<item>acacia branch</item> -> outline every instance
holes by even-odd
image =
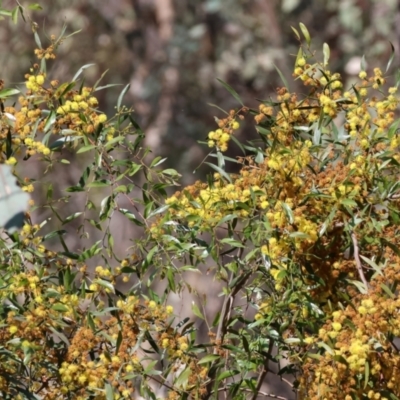
[[[144,376],[156,382],[162,386],[163,386],[172,391],[175,391],[181,394],[182,394],[182,392],[174,387],[168,384],[168,383],[164,381],[166,380],[162,381],[153,376],[145,374]],[[164,377],[163,379],[165,379]]]
[[[365,286],[368,291],[368,283],[365,277],[360,259],[359,254],[359,248],[357,238],[354,232],[351,233],[351,238],[353,243],[354,253],[354,257],[356,265],[357,270],[359,274],[361,280]]]
[[[217,346],[222,345],[224,340],[225,335],[227,331],[227,327],[228,323],[234,303],[234,299],[237,294],[244,286],[251,272],[245,272],[240,280],[236,283],[231,292],[225,299],[220,317],[220,320],[218,326],[216,338],[215,340],[216,346],[214,350],[214,354],[218,353]],[[209,399],[212,394],[212,387],[217,370],[216,368],[211,368],[215,365],[212,363],[210,368],[210,372],[208,376],[209,380],[207,387],[207,394],[204,399]],[[233,280],[234,274],[232,274],[229,284],[229,287]]]
[[[269,346],[268,350],[267,355],[265,358],[265,363],[264,361],[263,369],[260,374],[257,381],[255,390],[252,397],[251,396],[251,400],[256,400],[260,392],[261,387],[265,378],[269,371],[269,357],[271,354],[273,348],[274,342],[270,337],[269,342]]]

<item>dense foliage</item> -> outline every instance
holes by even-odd
[[[400,357],[395,338],[400,336],[400,304],[396,287],[400,277],[398,224],[400,220],[398,175],[400,162],[397,112],[397,82],[386,87],[387,71],[367,70],[363,61],[357,84],[344,90],[340,74],[329,70],[329,46],[323,45],[322,58],[313,50],[307,28],[302,24],[293,31],[300,44],[292,78],[305,84],[300,94],[293,93],[285,78],[274,99],[263,101],[257,110],[246,107],[231,86],[221,83],[241,105],[217,120],[217,128],[206,136],[212,162],[205,162],[213,171],[206,182],[197,182],[168,197],[168,188],[178,186],[179,172],[160,168],[165,159],[154,157],[142,145],[144,135],[133,118],[133,111],[122,105],[125,87],[118,98],[115,115],[109,118],[97,108],[100,80],[91,88],[82,80],[83,66],[70,82],[51,76],[46,67],[66,37],[51,36],[44,47],[35,29],[37,62],[25,76],[25,89],[1,89],[1,162],[12,166],[23,192],[44,191],[46,201],[36,205],[33,199],[22,228],[14,232],[2,230],[0,242],[1,297],[0,320],[0,396],[15,399],[120,399],[124,398],[207,399],[215,398],[254,399],[258,396],[285,399],[264,390],[263,384],[277,378],[287,383],[299,399],[397,399],[400,395],[399,371]],[[198,303],[193,302],[191,315],[184,315],[171,305],[175,293],[196,292],[188,278],[194,274],[209,274],[220,283],[223,306],[211,317],[204,312],[207,299],[198,292]],[[57,187],[57,181],[46,181],[48,171],[79,167],[73,156],[81,154],[87,158],[78,180],[67,187]],[[143,232],[123,254],[116,254],[113,233],[125,224],[134,224]],[[244,118],[253,120],[260,137],[253,142],[241,143],[233,136]],[[223,153],[234,144],[241,156],[230,158]],[[95,227],[101,234],[100,241],[88,236],[88,227]],[[63,215],[67,202],[78,207],[73,214]],[[67,229],[70,221],[82,221],[77,232]],[[200,334],[198,320],[207,327],[207,336]],[[69,249],[75,239],[80,251]],[[47,230],[51,219],[58,229]]]

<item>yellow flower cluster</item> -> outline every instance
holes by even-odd
[[[265,255],[266,255],[274,262],[279,262],[279,259],[286,254],[289,249],[288,243],[283,239],[277,240],[277,239],[273,237],[268,240],[268,245],[263,245],[261,248],[261,252]]]
[[[8,132],[10,127],[12,128],[12,140],[14,155],[19,154],[22,148],[26,148],[26,154],[30,156],[38,153],[46,156],[50,155],[51,151],[38,136],[49,123],[49,118],[38,105],[45,104],[56,112],[56,120],[49,127],[53,134],[60,134],[63,129],[67,129],[77,135],[89,135],[94,133],[101,123],[107,128],[107,140],[111,140],[114,136],[115,129],[107,124],[108,120],[107,116],[96,111],[98,100],[93,94],[93,90],[88,87],[84,87],[78,92],[71,89],[66,91],[68,83],[60,84],[55,79],[46,86],[47,75],[39,70],[39,66],[35,64],[31,70],[25,77],[26,94],[19,97],[19,108],[12,106],[6,107],[0,117],[1,121],[0,138],[0,149],[2,153],[0,160],[10,165],[16,164],[17,158],[13,155],[6,160],[4,154],[6,150],[5,145]],[[37,51],[39,58],[52,58],[51,52]]]
[[[39,70],[39,66],[35,64],[31,70],[25,77],[26,94],[19,97],[19,108],[15,106],[8,106],[0,116],[1,121],[0,136],[0,148],[1,152],[0,161],[12,165],[17,164],[17,157],[13,156],[20,153],[22,149],[26,149],[26,155],[31,156],[37,154],[50,155],[51,151],[43,142],[39,134],[47,129],[51,130],[53,134],[60,134],[64,130],[68,130],[69,134],[80,135],[90,135],[96,132],[101,123],[107,131],[106,140],[111,140],[114,136],[115,130],[109,123],[106,115],[97,111],[98,101],[90,87],[83,87],[79,92],[69,89],[69,83],[60,84],[55,80],[46,85],[47,75]],[[12,127],[12,141],[14,154],[5,160],[7,134]],[[39,104],[46,104],[52,113],[56,112],[56,118],[52,122],[52,114],[48,116]],[[52,56],[47,57],[50,53],[42,56],[48,58]]]
[[[253,319],[258,320],[266,316],[272,311],[273,307],[272,300],[271,298],[267,298],[259,305],[258,312]]]
[[[55,400],[60,394],[71,395],[75,398],[86,399],[95,393],[100,400],[106,396],[98,396],[98,391],[104,389],[107,382],[111,382],[115,391],[114,399],[135,399],[135,387],[131,378],[135,374],[143,372],[143,356],[136,345],[140,336],[146,332],[151,333],[162,348],[167,348],[176,363],[188,363],[192,371],[189,378],[194,391],[202,391],[207,377],[207,368],[197,364],[197,359],[188,352],[190,344],[187,336],[180,335],[177,330],[171,328],[171,317],[174,311],[172,305],[163,306],[152,300],[143,302],[136,296],[130,296],[117,300],[118,316],[103,318],[95,316],[94,307],[98,310],[102,310],[102,301],[97,300],[98,295],[88,294],[93,306],[88,309],[83,303],[84,299],[75,293],[67,293],[64,286],[58,286],[47,281],[43,272],[33,270],[14,274],[9,286],[0,293],[1,300],[9,298],[10,294],[17,296],[23,295],[26,300],[31,299],[27,308],[8,312],[5,320],[1,320],[0,335],[0,345],[22,359],[28,351],[31,356],[25,362],[30,369],[39,366],[41,374],[52,378],[52,385],[46,389],[46,398]],[[0,376],[18,373],[18,359],[0,356]],[[47,348],[43,352],[43,344],[51,337],[58,334],[62,339],[61,344]],[[95,273],[97,277],[109,278],[108,268],[98,266]],[[23,229],[24,235],[31,236],[38,228],[26,224]],[[8,392],[9,382],[0,379],[0,389]],[[54,368],[58,368],[58,373],[54,374]],[[115,344],[119,341],[118,351]],[[42,390],[38,385],[37,390]]]
[[[337,115],[337,102],[329,96],[329,92],[328,90],[328,95],[322,94],[319,99],[323,112],[333,118]]]
[[[312,400],[323,396],[328,399],[336,399],[340,396],[363,395],[369,398],[383,399],[382,392],[388,391],[398,396],[400,392],[400,384],[397,378],[398,371],[400,367],[400,356],[393,346],[392,339],[400,334],[400,299],[387,296],[381,285],[388,285],[400,278],[399,257],[390,251],[386,254],[391,260],[391,265],[387,267],[386,276],[381,275],[374,280],[368,295],[357,294],[353,299],[354,306],[348,306],[342,310],[337,310],[331,313],[331,318],[319,332],[319,339],[332,346],[331,352],[325,352],[316,363],[310,360],[306,362],[304,369],[305,373],[301,380],[302,388]],[[379,382],[372,391],[366,383],[359,387],[354,377],[358,374],[365,375],[368,368],[368,378],[372,382]]]
[[[89,134],[93,134],[97,128],[99,124],[104,124],[107,120],[107,116],[104,114],[99,114],[93,109],[98,105],[98,101],[96,97],[92,96],[91,92],[91,88],[84,87],[80,93],[71,93],[65,97],[72,99],[70,100],[66,100],[64,104],[58,107],[56,111],[60,118],[59,123],[67,125],[70,130],[74,130],[80,135]]]
[[[266,193],[262,187],[255,185],[250,188],[245,186],[241,187],[241,178],[236,179],[235,184],[226,183],[219,175],[215,175],[217,179],[214,183],[214,187],[207,187],[200,183],[195,184],[191,189],[194,195],[193,200],[183,194],[178,192],[166,200],[166,204],[170,204],[172,206],[172,213],[178,217],[186,217],[189,215],[197,216],[205,221],[205,226],[218,224],[222,217],[228,213],[235,213],[245,218],[249,213],[245,208],[238,210],[236,205],[240,203],[252,204],[252,195],[256,200],[256,205],[261,209],[265,209],[269,206]],[[191,221],[188,226],[193,226],[195,222]]]
[[[312,64],[307,63],[306,56],[302,56],[298,58],[295,66],[293,75],[300,78],[304,82],[304,86],[305,85],[320,87],[324,87],[329,85],[332,90],[339,89],[342,87],[341,77],[339,73],[332,73],[328,70],[326,65],[318,63]],[[320,70],[321,66],[324,73],[321,77]]]
[[[49,155],[51,150],[42,143],[43,142],[35,141],[29,137],[24,139],[24,143],[26,147],[26,153],[31,156],[37,153],[37,152],[42,154],[45,155]]]
[[[396,295],[388,296],[387,292],[399,282],[400,261],[394,252],[382,245],[380,241],[390,241],[394,249],[400,246],[398,231],[399,200],[376,187],[397,187],[400,137],[396,131],[395,117],[400,102],[396,87],[384,88],[386,79],[378,67],[370,74],[363,70],[359,76],[360,80],[351,91],[344,92],[340,75],[329,71],[324,63],[310,64],[306,56],[297,59],[294,74],[310,87],[310,95],[303,100],[283,87],[277,91],[277,103],[261,104],[255,120],[267,145],[262,155],[240,159],[241,169],[237,174],[217,175],[207,184],[198,182],[171,196],[166,202],[170,206],[165,220],[160,218],[157,228],[168,234],[172,230],[162,222],[171,219],[203,231],[213,231],[225,217],[235,216],[246,226],[255,221],[262,221],[257,227],[257,245],[262,255],[269,258],[268,273],[277,293],[291,287],[309,285],[307,296],[300,294],[288,307],[295,319],[307,318],[314,312],[308,304],[310,298],[322,307],[328,320],[314,335],[307,333],[303,344],[319,354],[305,361],[300,386],[301,398],[306,400],[365,398],[384,399],[388,391],[399,397],[400,388],[395,376],[400,372],[400,357],[392,340],[400,335],[399,301]],[[361,279],[359,263],[364,264],[365,257],[375,259],[376,254],[385,269],[373,271],[367,264],[361,265],[369,283],[368,294],[360,294],[349,282]],[[273,313],[275,306],[269,296],[261,299],[255,319],[259,320]],[[344,132],[339,132],[331,121],[340,114],[344,119]],[[359,218],[363,219],[354,229],[360,242],[356,245],[348,228]],[[337,291],[349,293],[353,305],[344,304]],[[396,215],[392,218],[381,203],[390,204],[389,210]],[[236,228],[233,234],[243,237],[245,233]],[[368,382],[359,383],[357,376],[367,377]],[[319,283],[310,278],[310,273],[322,279]],[[356,248],[363,258],[352,254]],[[291,273],[296,267],[302,275]]]
[[[231,135],[233,134],[235,130],[239,129],[240,125],[236,118],[241,117],[240,113],[245,110],[242,109],[237,112],[233,110],[229,113],[229,115],[226,119],[218,120],[218,124],[220,128],[214,131],[210,131],[208,134],[208,146],[212,148],[213,147],[217,147],[218,150],[225,152],[228,148],[228,143],[231,139]]]
[[[29,75],[29,73],[26,77],[27,79],[25,84],[27,89],[34,93],[40,92],[43,85],[44,84],[46,75],[43,73],[39,73],[39,74],[35,76],[33,75]]]
[[[52,43],[48,48],[44,49],[36,49],[35,48],[34,53],[40,61],[41,60],[43,59],[48,60],[55,59],[56,57],[55,53],[54,52],[56,48],[56,43]],[[53,36],[54,35],[50,36],[53,37]]]

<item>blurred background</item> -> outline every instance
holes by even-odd
[[[129,82],[130,88],[124,103],[134,108],[137,120],[146,134],[146,143],[156,155],[169,157],[163,166],[177,169],[183,175],[181,184],[186,185],[204,177],[207,171],[204,166],[192,174],[210,149],[197,143],[216,127],[214,117],[224,115],[212,103],[226,110],[239,106],[216,78],[222,79],[238,92],[246,105],[257,108],[257,99],[268,99],[282,83],[274,65],[290,80],[298,44],[292,29],[302,22],[308,27],[312,37],[312,48],[321,52],[323,43],[328,43],[331,50],[331,69],[341,73],[348,85],[359,72],[361,57],[365,55],[369,68],[377,66],[385,68],[391,53],[390,41],[398,53],[400,45],[400,3],[396,0],[81,0],[38,0],[44,10],[31,13],[43,42],[52,34],[58,35],[65,23],[68,28],[67,33],[82,30],[64,42],[59,49],[57,61],[49,63],[49,78],[67,82],[83,64],[96,63],[84,73],[87,85],[94,84],[105,70],[109,70],[101,84],[122,84],[98,93],[101,108],[111,117],[120,91]],[[33,55],[35,45],[30,24],[21,21],[16,25],[7,19],[0,22],[0,79],[4,79],[8,88],[21,84],[25,73],[36,60]],[[85,165],[91,162],[87,152],[68,166],[57,166],[47,178],[47,182],[57,182],[55,197],[65,195],[63,188],[76,184]],[[123,258],[133,238],[142,233],[126,219],[117,213],[113,216],[112,229],[117,252]],[[219,286],[210,276],[196,274],[187,280],[200,291],[211,295],[206,312],[213,316],[220,307]],[[82,222],[77,218],[62,228],[67,230],[66,241],[71,251],[78,251],[101,239],[101,233],[90,227],[86,241],[75,233]],[[72,198],[58,210],[64,217],[83,210],[86,194],[74,193]],[[190,315],[191,298],[187,293],[172,300],[181,315]],[[242,141],[256,137],[254,123],[242,123],[238,136]],[[33,177],[40,178],[40,165],[32,158],[23,166]],[[35,222],[50,217],[49,210],[41,209],[34,216]],[[275,393],[293,398],[291,391],[282,389],[278,383],[272,388]],[[42,190],[35,190],[35,200],[39,205],[46,194],[45,183]],[[16,5],[14,0],[4,0],[3,7],[9,10]],[[397,54],[392,65],[392,74],[399,65]],[[235,156],[240,153],[233,147],[228,155]],[[57,229],[54,220],[48,224],[48,229]],[[293,84],[291,90],[302,90]]]
[[[85,72],[86,81],[93,84],[108,68],[104,83],[132,84],[125,102],[136,110],[136,117],[146,134],[146,142],[157,155],[168,156],[169,167],[173,167],[183,174],[183,183],[188,184],[202,176],[194,176],[193,171],[200,163],[207,151],[207,147],[197,144],[215,127],[214,116],[222,116],[221,112],[208,104],[216,104],[226,110],[238,105],[216,78],[226,81],[240,94],[246,105],[257,106],[257,99],[266,99],[282,84],[273,64],[278,66],[285,76],[290,77],[298,44],[291,28],[302,22],[308,27],[313,39],[313,49],[320,50],[324,41],[331,47],[331,68],[343,74],[347,80],[359,72],[360,58],[365,54],[368,65],[384,67],[390,55],[390,40],[398,51],[400,38],[400,6],[397,0],[118,0],[109,1],[88,0],[40,0],[43,10],[34,12],[31,17],[38,23],[41,37],[59,34],[64,23],[68,26],[67,32],[82,31],[63,43],[58,52],[58,59],[51,70],[51,76],[65,81],[71,78],[82,65],[89,63],[97,64]],[[35,60],[31,51],[35,47],[30,24],[19,23],[15,26],[8,19],[0,23],[0,53],[1,77],[9,85],[20,82],[24,74]],[[99,92],[101,107],[110,115],[122,86]],[[241,139],[255,137],[254,126],[243,124],[240,134]],[[3,8],[15,7],[15,1],[4,0]],[[393,69],[399,64],[395,58]]]

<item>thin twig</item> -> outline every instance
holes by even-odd
[[[162,381],[158,379],[153,376],[145,374],[146,377],[152,380],[153,380],[162,386],[163,386],[172,391],[180,392],[179,390],[165,382]]]
[[[354,251],[354,258],[356,263],[356,267],[358,271],[361,280],[365,286],[367,291],[368,289],[368,283],[365,277],[360,259],[359,254],[359,250],[357,238],[354,232],[351,233],[351,238],[353,243]]]
[[[291,388],[295,388],[294,387],[293,383],[292,383],[288,380],[284,378],[281,376],[280,379],[282,381],[289,385]]]
[[[215,341],[216,345],[214,349],[214,354],[218,354],[218,346],[223,344],[225,335],[227,331],[227,323],[229,319],[236,295],[242,289],[246,282],[251,272],[243,273],[242,279],[240,279],[232,289],[231,293],[226,297],[223,306],[218,327]],[[209,377],[209,382],[207,386],[207,395],[203,398],[209,399],[212,393],[212,389],[213,381],[217,372],[217,369],[213,368],[214,363],[212,363],[210,369]],[[234,275],[233,273],[230,280],[228,287],[233,279]]]

